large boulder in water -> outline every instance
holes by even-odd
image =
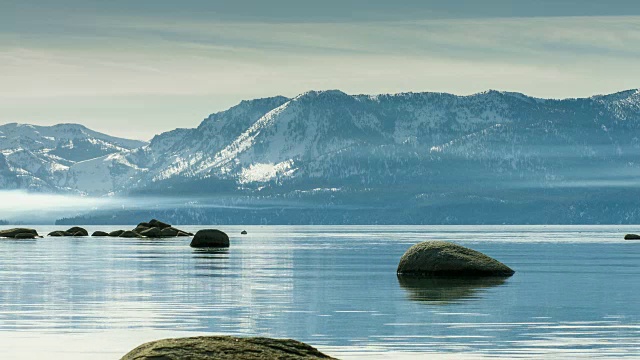
[[[116,230],[109,233],[110,238],[111,237],[118,237],[126,231],[122,230]]]
[[[171,227],[171,225],[157,220],[155,219],[151,219],[148,224],[151,226],[149,227],[157,227],[161,229],[167,228]]]
[[[398,275],[407,276],[509,276],[513,275],[514,271],[504,264],[480,252],[452,243],[441,241],[427,241],[415,245],[408,249],[402,257],[398,266],[397,271]]]
[[[628,234],[623,238],[626,240],[640,240],[640,235],[634,234]]]
[[[103,231],[96,231],[90,236],[95,237],[106,237],[110,234]]]
[[[141,237],[141,235],[134,231],[123,231],[119,236],[119,237],[126,238],[137,238]]]
[[[184,359],[195,360],[254,360],[277,359],[287,360],[302,359],[333,359],[307,344],[289,339],[253,338],[240,338],[228,336],[203,336],[171,339],[165,339],[142,344],[121,358],[121,360],[180,360]]]
[[[14,238],[19,234],[32,234],[36,237],[39,236],[36,230],[35,229],[23,228],[12,228],[14,229],[0,230],[0,237]]]
[[[32,233],[19,233],[14,236],[15,239],[34,239],[39,237],[39,236]]]
[[[153,228],[147,228],[147,229],[140,232],[140,236],[141,235],[152,238],[157,238],[162,237],[161,232],[163,231],[156,227],[151,227]]]
[[[176,237],[178,234],[179,232],[180,231],[172,228],[165,228],[159,231],[162,237]]]
[[[73,236],[69,234],[68,235],[65,231],[57,230],[59,231],[54,231],[49,233],[47,236],[56,237]]]
[[[79,227],[72,227],[65,232],[68,234],[72,234],[69,236],[87,236],[89,235],[87,230],[83,228]]]
[[[197,232],[191,242],[190,246],[195,248],[210,247],[229,247],[229,238],[227,234],[219,230],[215,229],[204,229]]]

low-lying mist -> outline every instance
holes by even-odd
[[[0,221],[4,220],[11,223],[30,224],[51,224],[62,218],[70,218],[96,212],[105,213],[126,210],[144,210],[159,211],[188,209],[224,209],[247,210],[259,209],[263,210],[302,209],[316,208],[317,204],[306,203],[303,201],[263,199],[259,200],[227,196],[185,197],[149,196],[115,197],[92,197],[88,196],[35,193],[20,190],[10,191],[0,191]],[[334,208],[352,208],[352,206],[334,206]]]

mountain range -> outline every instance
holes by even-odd
[[[640,216],[635,200],[640,182],[640,90],[630,90],[608,95],[562,100],[533,98],[519,93],[489,91],[467,96],[438,93],[410,93],[375,95],[350,95],[335,91],[310,91],[293,98],[277,97],[245,101],[227,110],[210,115],[196,128],[178,129],[157,135],[148,143],[107,136],[78,125],[62,124],[50,127],[14,124],[0,125],[0,188],[96,196],[181,197],[190,205],[174,209],[135,209],[140,212],[156,212],[184,223],[213,222],[238,223],[417,223],[638,223]],[[86,222],[104,221],[106,214],[94,213],[81,218]]]

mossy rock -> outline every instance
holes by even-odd
[[[333,359],[307,344],[289,339],[253,338],[242,338],[227,336],[202,336],[184,338],[166,339],[150,342],[139,346],[121,358],[121,360],[244,360],[255,360],[278,359],[284,360],[303,359]]]
[[[415,245],[408,249],[402,257],[398,266],[397,271],[398,275],[403,276],[509,276],[514,274],[513,270],[504,264],[480,252],[452,243],[441,241],[427,241]]]

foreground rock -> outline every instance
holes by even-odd
[[[108,237],[109,235],[110,234],[103,231],[96,231],[90,236],[95,237]]]
[[[219,230],[215,229],[205,229],[197,232],[191,242],[190,246],[195,248],[212,247],[229,247],[229,238],[227,234]]]
[[[628,234],[623,238],[626,240],[640,240],[640,235],[634,234]]]
[[[452,243],[441,241],[427,241],[415,245],[408,249],[402,257],[398,266],[397,271],[398,275],[415,276],[509,276],[513,275],[514,271],[504,264],[486,255],[474,250]]]
[[[195,360],[227,360],[236,359],[240,360],[291,359],[333,359],[314,348],[304,343],[288,339],[252,338],[240,338],[228,336],[205,336],[201,337],[195,337],[171,339],[165,339],[147,343],[139,346],[120,359],[123,360],[180,360],[184,359]]]
[[[39,236],[36,230],[35,229],[23,228],[12,228],[14,229],[0,230],[0,237],[13,238],[19,238],[16,236],[20,235],[22,239],[26,238],[24,234],[29,234],[33,235],[32,239]]]

